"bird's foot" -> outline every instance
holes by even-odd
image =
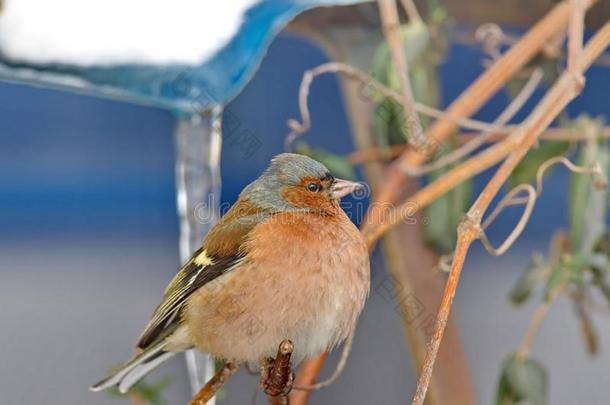
[[[279,346],[277,355],[275,359],[271,358],[267,358],[264,363],[261,378],[261,385],[267,395],[273,397],[286,397],[292,389],[295,377],[291,365],[290,361],[294,348],[294,344],[289,340],[284,340]]]

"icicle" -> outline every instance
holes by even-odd
[[[220,175],[221,125],[222,107],[217,106],[200,114],[192,114],[180,117],[175,131],[176,153],[176,167],[177,207],[180,223],[180,255],[182,262],[186,261],[195,250],[200,247],[203,238],[209,229],[218,219],[221,180]],[[186,353],[186,358],[191,387],[195,393],[214,373],[214,360],[209,356],[192,350]]]

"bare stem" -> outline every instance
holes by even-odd
[[[239,368],[237,364],[229,362],[222,366],[215,374],[188,403],[187,405],[205,405],[217,392]]]
[[[534,340],[544,319],[550,308],[550,303],[544,302],[537,307],[537,308],[529,323],[519,348],[517,351],[519,357],[523,358],[527,358],[531,349]]]
[[[404,153],[409,146],[402,144],[392,145],[387,148],[375,147],[366,148],[355,151],[346,156],[351,164],[362,164],[371,161],[388,159],[388,161]],[[539,135],[539,139],[547,141],[568,141],[575,142],[588,139],[589,135],[581,131],[575,129],[555,128],[549,128]],[[457,139],[458,144],[463,145],[468,144],[484,136],[478,132],[467,132],[460,135]],[[499,133],[492,133],[491,136],[482,138],[485,143],[496,143],[505,139],[507,134]],[[606,138],[610,138],[610,127],[605,126],[600,136]]]
[[[334,371],[331,376],[327,379],[321,382],[313,384],[295,384],[293,388],[297,390],[309,390],[309,391],[322,389],[334,383],[339,377],[344,369],[352,347],[355,333],[355,328],[349,335],[345,341],[341,355],[341,356]]]
[[[413,401],[413,405],[423,405],[446,322],[451,310],[452,302],[465,258],[471,244],[479,236],[481,218],[493,199],[512,171],[538,139],[538,136],[581,90],[576,75],[572,72],[564,72],[536,107],[521,127],[511,135],[505,142],[514,142],[514,149],[496,172],[467,214],[467,220],[461,224],[458,233],[457,247],[453,260],[443,302],[439,311],[432,340],[429,344],[415,395]],[[606,23],[589,42],[583,52],[579,65],[586,70],[610,43],[610,23]]]
[[[401,0],[402,5],[410,21],[416,23],[421,23],[422,21],[421,17],[413,1],[414,0]]]
[[[313,359],[309,359],[301,365],[299,372],[295,381],[295,385],[308,385],[316,381],[317,377],[320,373],[325,361],[327,357],[327,353],[323,353],[323,354]],[[311,394],[311,390],[293,390],[290,395],[290,400],[292,405],[306,405]]]
[[[582,74],[580,63],[583,44],[584,24],[584,17],[586,9],[585,5],[589,0],[570,0],[570,8],[571,6],[569,25],[568,53],[567,70],[573,74]]]
[[[294,141],[311,127],[311,117],[308,104],[310,89],[314,79],[318,76],[331,73],[340,73],[348,78],[358,80],[364,85],[359,96],[365,98],[372,98],[369,86],[383,95],[401,104],[402,99],[400,94],[381,83],[365,72],[348,64],[337,62],[327,62],[305,72],[300,85],[299,94],[299,108],[302,122],[292,119],[287,122],[291,132],[285,137],[285,149],[289,151]],[[412,104],[417,112],[437,119],[444,119],[464,128],[479,131],[488,131],[496,133],[508,133],[514,128],[497,126],[476,120],[452,115],[416,101]]]
[[[456,162],[469,154],[485,143],[494,133],[490,131],[485,131],[472,141],[445,155],[432,163],[420,166],[412,170],[412,175],[420,176],[432,172]],[[544,76],[541,68],[536,68],[517,96],[511,102],[507,107],[497,118],[492,125],[501,126],[506,125],[523,106],[531,96]]]
[[[558,4],[482,74],[450,105],[446,112],[448,117],[468,117],[478,110],[486,101],[537,54],[543,49],[546,43],[565,29],[568,23],[570,11],[570,5],[565,0]],[[414,167],[426,161],[437,146],[454,133],[456,126],[454,122],[446,119],[441,119],[433,124],[427,131],[426,135],[432,148],[423,154],[413,150],[407,150],[388,170],[388,174],[385,185],[375,197],[375,202],[383,204],[393,204],[400,194],[401,189],[407,178],[404,168]],[[367,221],[367,227],[375,227],[378,223],[382,222],[382,218],[374,217]]]
[[[408,65],[401,36],[399,18],[395,0],[378,0],[380,14],[384,35],[389,46],[393,61],[393,64],[399,79],[401,91],[401,103],[404,109],[405,123],[408,133],[408,142],[415,147],[421,147],[425,145],[425,136],[418,116],[415,110],[413,94],[408,74]]]

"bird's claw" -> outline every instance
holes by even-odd
[[[284,340],[280,345],[278,349],[278,353],[275,359],[271,358],[265,359],[261,378],[261,385],[265,393],[269,396],[275,397],[279,396],[284,397],[290,393],[293,387],[295,376],[292,370],[290,360],[294,347],[290,340]]]

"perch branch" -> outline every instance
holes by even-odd
[[[187,405],[205,405],[217,392],[239,368],[237,364],[228,362],[224,364],[206,384],[201,389],[198,393],[194,395]]]
[[[305,386],[313,384],[316,380],[321,371],[327,356],[326,352],[315,358],[306,360],[300,367],[299,372],[295,380],[295,385],[300,386]],[[299,389],[291,391],[290,398],[291,404],[296,405],[306,405],[312,391],[308,390],[297,390]]]
[[[442,303],[438,313],[433,335],[427,351],[417,388],[413,401],[413,405],[419,405],[423,404],[432,374],[434,363],[443,334],[445,325],[448,319],[459,278],[467,253],[472,242],[479,236],[481,219],[483,214],[512,171],[535,143],[539,134],[544,130],[581,90],[581,84],[574,72],[567,71],[563,73],[532,112],[523,125],[512,134],[502,143],[510,143],[514,149],[499,168],[466,215],[465,219],[458,228],[458,241],[444,295]],[[583,51],[581,59],[578,63],[583,69],[587,69],[596,58],[600,55],[610,42],[610,23],[606,23],[589,42]],[[576,73],[582,74],[582,70]]]
[[[294,344],[289,340],[285,340],[280,343],[275,359],[270,359],[270,363],[267,366],[266,372],[263,374],[261,383],[268,398],[270,405],[288,405],[289,401],[288,395],[293,386],[294,376],[291,365],[291,357],[294,350]]]

